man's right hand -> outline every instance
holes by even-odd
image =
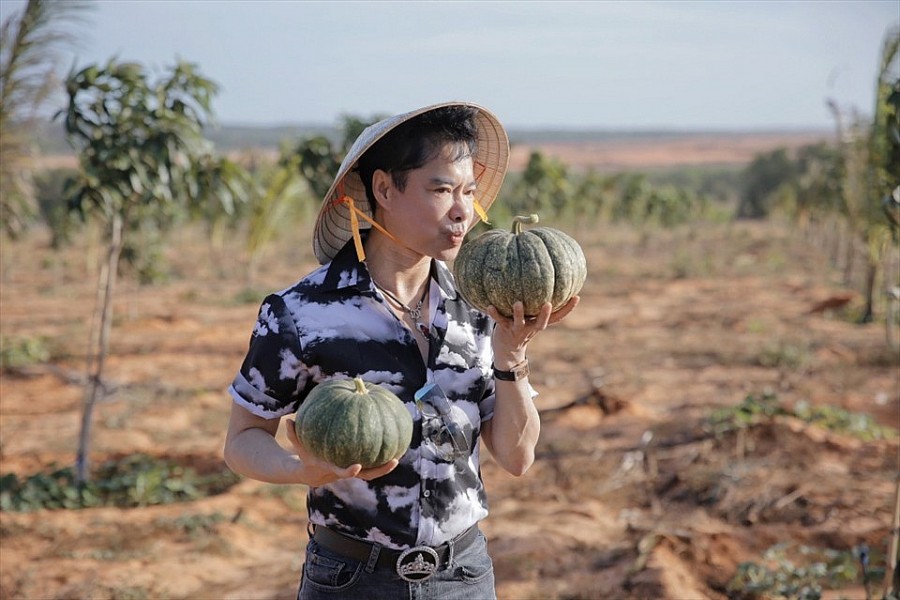
[[[343,468],[339,467],[313,456],[305,447],[298,437],[296,432],[295,421],[291,419],[285,419],[287,430],[287,436],[295,452],[302,462],[304,471],[304,480],[310,487],[315,487],[354,477],[366,480],[372,480],[383,476],[395,469],[400,462],[395,458],[382,466],[367,469],[363,469],[361,464],[356,464]]]

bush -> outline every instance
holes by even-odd
[[[824,549],[801,545],[782,543],[771,547],[764,552],[762,563],[748,562],[740,564],[727,586],[728,596],[733,599],[770,598],[788,598],[800,600],[820,600],[824,589],[840,589],[859,580],[860,571],[862,566],[864,583],[868,591],[871,583],[878,581],[883,577],[884,568],[874,565],[887,558],[882,556],[870,557],[868,548],[864,543],[849,550]]]
[[[774,393],[765,392],[759,396],[750,394],[737,406],[718,409],[711,414],[707,422],[708,429],[716,435],[750,427],[778,416],[786,416],[795,418],[831,431],[851,435],[865,441],[884,439],[897,439],[899,430],[878,425],[871,416],[860,413],[854,413],[842,408],[828,405],[824,406],[812,406],[806,401],[797,402],[793,408],[785,407]]]
[[[73,169],[61,168],[46,170],[36,173],[34,180],[35,195],[41,217],[50,229],[52,233],[51,245],[55,250],[71,242],[72,233],[80,223],[71,209],[65,194],[66,183],[75,176],[77,171]]]
[[[28,512],[42,509],[77,509],[103,506],[136,507],[189,501],[224,492],[239,481],[239,477],[222,464],[206,473],[199,473],[193,468],[184,466],[174,459],[161,459],[142,454],[136,454],[108,461],[100,466],[91,481],[81,486],[76,485],[74,469],[70,467],[54,468],[21,479],[13,472],[0,477],[0,511]]]
[[[0,369],[14,369],[47,362],[51,359],[51,353],[48,341],[45,337],[30,337],[7,338],[7,337],[0,338]]]

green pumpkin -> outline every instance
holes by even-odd
[[[519,216],[514,218],[512,231],[490,230],[463,245],[456,258],[453,268],[458,289],[473,306],[484,312],[489,305],[494,305],[503,316],[512,317],[512,308],[516,301],[522,301],[526,318],[536,316],[544,304],[550,302],[555,312],[582,289],[586,276],[586,262],[582,249],[574,239],[561,231],[545,227],[522,230],[522,223],[537,223],[539,217],[533,214],[527,217]]]
[[[411,442],[413,427],[411,415],[398,397],[383,387],[356,378],[352,380],[331,380],[320,384],[313,389],[297,411],[295,425],[298,437],[310,453],[323,460],[342,468],[359,463],[365,468],[377,467],[403,455]]]

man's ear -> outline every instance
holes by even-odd
[[[377,204],[383,209],[389,209],[391,196],[390,192],[393,184],[391,175],[386,171],[378,169],[374,172],[372,180],[372,191],[375,197]]]

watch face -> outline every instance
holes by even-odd
[[[527,364],[521,367],[513,370],[513,373],[516,381],[523,379],[529,374],[529,370]]]
[[[510,371],[506,371],[494,368],[494,377],[503,381],[518,381],[528,376],[529,372],[528,364],[526,363],[515,368]]]

